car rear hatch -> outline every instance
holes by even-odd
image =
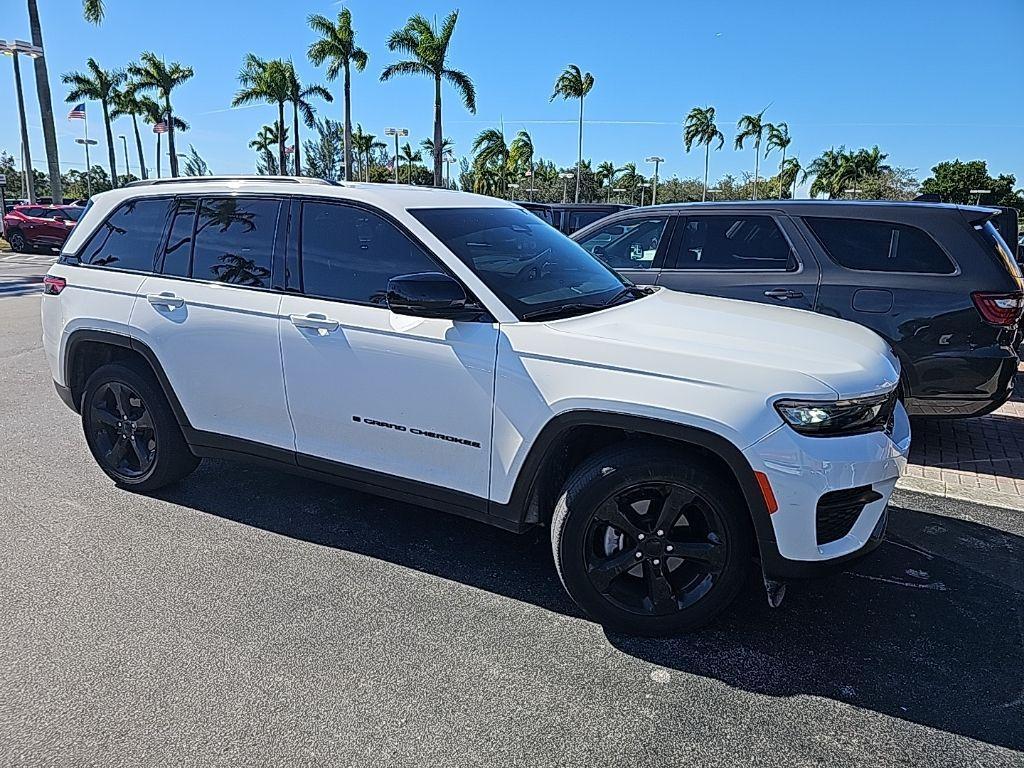
[[[1003,213],[996,209],[963,207],[962,211],[969,225],[973,228],[986,256],[996,265],[999,276],[998,284],[987,286],[988,290],[973,291],[972,295],[975,305],[985,321],[989,324],[1006,328],[1019,329],[1024,308],[1024,277],[1014,255],[1013,250],[1006,242],[997,225]],[[1019,342],[1019,337],[1012,342]]]

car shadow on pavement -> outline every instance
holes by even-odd
[[[737,602],[710,627],[698,633],[674,639],[648,639],[608,633],[608,641],[621,652],[677,672],[718,680],[734,688],[770,696],[813,696],[837,701],[1003,747],[1024,748],[1024,538],[977,522],[893,506],[887,541],[873,554],[846,570],[824,579],[792,583],[781,609],[769,609],[756,573]],[[572,616],[582,615],[563,590],[552,565],[546,529],[520,536],[464,519],[234,462],[207,460],[192,478],[155,495],[168,501],[292,538],[372,557]]]
[[[16,276],[0,278],[0,298],[19,296],[41,293],[42,287],[43,274],[38,275]]]

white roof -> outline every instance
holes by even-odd
[[[113,207],[124,200],[142,197],[182,194],[228,194],[241,193],[327,197],[365,202],[386,210],[391,209],[467,207],[514,207],[514,203],[489,196],[430,187],[360,182],[338,182],[334,184],[317,179],[282,177],[240,176],[229,177],[165,179],[140,182],[96,195],[95,202],[105,207]]]

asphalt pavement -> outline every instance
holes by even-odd
[[[825,580],[792,584],[781,609],[770,609],[755,575],[740,600],[711,629],[675,640],[646,640],[611,634],[582,617],[557,582],[545,532],[519,537],[467,520],[241,464],[208,460],[186,481],[148,497],[119,490],[100,472],[87,452],[78,419],[55,395],[40,346],[38,281],[46,266],[0,263],[0,694],[0,765],[213,765],[834,766],[1024,766],[1024,513],[905,493],[893,500],[888,541],[872,556]]]

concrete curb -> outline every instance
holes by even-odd
[[[988,490],[977,487],[968,487],[958,484],[952,484],[932,479],[904,476],[898,482],[896,488],[939,497],[970,502],[982,505],[1024,511],[1024,497],[1017,495]]]

